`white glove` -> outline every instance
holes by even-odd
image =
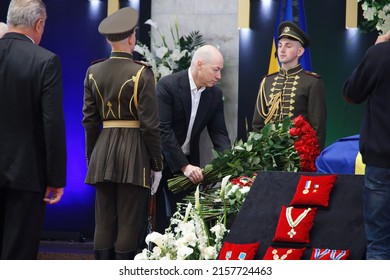
[[[162,178],[162,171],[152,171],[152,179],[151,194],[153,195],[157,192],[161,178]]]

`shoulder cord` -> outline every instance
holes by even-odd
[[[136,78],[134,86],[134,103],[137,110],[138,110],[138,89],[139,79],[141,75],[143,70],[144,70],[145,66],[142,66],[141,69],[139,69],[136,75]]]
[[[137,119],[136,114],[133,112],[131,104],[134,99],[134,104],[136,108],[137,112],[138,110],[138,88],[139,80],[143,70],[144,70],[145,66],[142,66],[138,71],[135,77],[133,76],[134,85],[134,89],[133,96],[130,101],[129,106],[130,113],[134,116],[135,119]]]
[[[280,92],[275,95],[269,102],[267,98],[264,87],[265,87],[265,81],[266,79],[264,78],[261,83],[256,103],[256,107],[257,111],[262,118],[264,119],[264,123],[267,124],[272,118],[276,112],[281,102],[281,94]],[[266,112],[266,108],[268,108],[268,112]],[[261,106],[261,108],[258,107]]]

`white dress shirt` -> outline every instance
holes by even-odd
[[[181,148],[183,152],[186,156],[190,154],[190,144],[191,134],[194,122],[197,112],[202,92],[205,90],[205,87],[202,87],[198,90],[196,85],[193,79],[190,69],[188,69],[188,73],[190,85],[191,93],[191,113],[189,125],[187,132],[186,139],[184,143]]]

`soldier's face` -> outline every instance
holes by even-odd
[[[283,64],[287,64],[291,66],[294,66],[298,64],[299,57],[303,55],[304,49],[301,44],[297,41],[286,38],[281,38],[278,43],[278,55],[279,61]]]

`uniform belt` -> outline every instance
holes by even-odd
[[[139,128],[140,126],[140,121],[134,120],[111,120],[109,121],[103,121],[103,128]]]

